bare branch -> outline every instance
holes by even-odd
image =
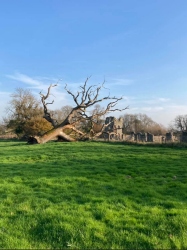
[[[70,135],[66,136],[63,129],[67,128],[73,131],[83,138],[88,137],[88,129],[91,128],[90,132],[92,133],[94,137],[99,135],[104,132],[106,126],[110,124],[100,124],[101,120],[108,112],[121,111],[128,109],[127,107],[120,109],[116,107],[116,106],[121,99],[122,101],[122,97],[119,98],[115,96],[111,97],[109,92],[106,96],[100,98],[100,93],[102,89],[107,89],[104,87],[105,79],[102,84],[96,85],[92,85],[88,86],[88,81],[90,78],[89,76],[84,83],[80,88],[75,94],[68,88],[66,83],[64,88],[69,95],[71,95],[75,103],[75,106],[63,121],[58,126],[48,110],[48,105],[53,104],[54,100],[51,102],[46,102],[50,94],[51,88],[56,86],[57,84],[49,86],[46,96],[40,92],[40,95],[44,110],[44,118],[48,121],[53,125],[54,129],[51,134],[42,135],[46,142],[47,138],[52,138],[54,134],[54,136],[60,136],[67,140],[72,141],[74,140]],[[108,102],[104,108],[97,109],[91,114],[90,108],[97,104],[98,104],[104,101]],[[100,129],[100,131],[96,133],[94,131],[94,126],[97,125]],[[87,131],[87,133],[84,132]]]
[[[67,83],[64,88],[67,92],[69,94],[72,96],[76,104],[79,106],[78,102],[77,98],[78,100],[79,93],[79,91],[76,97],[71,91],[67,89]]]
[[[91,86],[89,87],[87,91],[86,92],[86,87],[87,83],[90,78],[91,77],[87,77],[87,78],[83,86],[79,86],[83,89],[82,94],[81,102],[82,100],[81,104],[83,104],[87,98],[87,94],[89,93],[89,88],[90,90]]]
[[[106,124],[103,124],[99,132],[95,132],[94,130],[94,126],[97,124],[93,122],[92,125],[92,127],[90,131],[91,137],[93,139],[98,137],[104,133],[109,134],[108,132],[105,132],[105,128],[109,126],[112,122],[112,121]]]
[[[41,99],[43,106],[44,110],[44,114],[43,118],[44,118],[49,122],[51,123],[54,128],[57,125],[56,122],[51,116],[50,112],[48,110],[47,105],[49,104],[53,104],[54,102],[54,100],[51,102],[46,103],[45,100],[47,100],[50,94],[51,89],[52,87],[56,87],[58,85],[56,84],[52,85],[52,83],[48,88],[47,94],[46,95],[42,94],[42,92],[39,93],[41,97]]]

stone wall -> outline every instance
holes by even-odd
[[[184,143],[184,142],[187,143],[187,132],[184,132],[184,130],[181,134],[180,141]]]
[[[179,142],[183,142],[187,143],[187,132],[174,133],[168,132],[164,135],[154,135],[150,133],[136,133],[132,132],[128,135],[124,135],[124,140],[127,141],[145,142],[165,143]]]
[[[165,136],[160,135],[156,135],[155,137],[154,135],[154,141],[152,142],[159,143],[164,143],[165,141]]]
[[[176,133],[168,132],[164,135],[154,135],[150,133],[140,133],[142,132],[137,133],[131,132],[131,133],[127,135],[122,133],[123,123],[123,119],[121,118],[117,119],[111,116],[106,118],[105,122],[106,126],[108,124],[104,131],[103,136],[104,139],[112,140],[119,140],[137,142],[149,142],[162,143],[181,142],[186,142],[187,144],[187,131],[185,132],[178,132]]]
[[[161,135],[154,135],[150,133],[136,133],[132,132],[128,135],[124,135],[124,140],[126,141],[143,142],[152,142],[161,143],[165,143],[165,136]]]
[[[104,133],[105,131],[104,135],[104,138],[119,140],[123,140],[123,134],[122,130],[123,126],[123,120],[122,118],[116,119],[117,118],[110,116],[112,117],[107,117],[105,121],[106,126],[107,124],[109,125],[105,128]]]
[[[173,133],[172,132],[168,132],[167,134],[166,132],[165,138],[165,142],[173,142],[174,138],[173,137]]]

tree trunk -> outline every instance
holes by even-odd
[[[103,132],[105,128],[109,124],[104,124],[98,128],[94,132],[94,124],[96,124],[99,118],[99,117],[103,117],[106,113],[116,111],[121,111],[127,109],[128,107],[121,109],[115,107],[118,102],[122,99],[122,97],[118,98],[114,96],[115,97],[110,97],[110,95],[100,98],[99,95],[101,89],[104,88],[104,82],[100,85],[93,85],[87,86],[87,81],[88,83],[89,78],[87,78],[84,84],[80,86],[79,91],[75,94],[68,89],[66,84],[65,88],[66,92],[71,95],[76,105],[67,116],[61,124],[57,125],[55,120],[48,109],[47,105],[53,103],[54,101],[50,102],[46,102],[50,94],[51,88],[58,85],[50,85],[48,89],[46,96],[40,92],[41,100],[43,105],[44,111],[44,117],[47,121],[51,123],[54,128],[46,133],[40,137],[33,137],[28,140],[28,143],[37,143],[42,144],[52,140],[57,137],[70,142],[89,138],[90,135],[86,138],[86,134],[85,134],[76,128],[82,121],[89,122],[93,124],[92,131],[92,138],[99,136]],[[91,109],[94,105],[107,100],[110,102],[106,106],[106,108],[98,109],[90,115]],[[71,130],[75,132],[74,139],[71,135],[67,135],[64,131],[66,128]]]
[[[66,141],[72,142],[77,140],[75,140],[75,139],[63,132],[63,130],[68,128],[73,129],[73,126],[69,125],[65,125],[67,126],[56,128],[54,128],[48,131],[42,136],[38,137],[40,136],[31,137],[29,138],[28,143],[31,144],[42,144],[54,139],[57,137],[59,137]]]

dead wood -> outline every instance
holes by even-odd
[[[95,138],[101,135],[109,124],[104,124],[100,126],[100,130],[94,130],[94,126],[98,127],[95,121],[97,117],[102,117],[109,112],[120,111],[126,110],[128,107],[120,109],[116,107],[116,106],[121,99],[122,101],[122,97],[119,98],[114,96],[112,98],[109,94],[101,98],[99,95],[101,90],[104,89],[104,82],[99,85],[93,85],[87,86],[89,78],[88,77],[84,83],[76,93],[74,93],[65,85],[65,89],[68,94],[74,99],[75,106],[65,120],[59,124],[54,120],[48,108],[48,104],[53,104],[54,100],[51,102],[46,102],[50,95],[51,89],[58,85],[50,85],[48,88],[46,95],[45,95],[40,92],[41,101],[43,106],[44,112],[44,118],[53,125],[53,129],[47,132],[41,137],[34,137],[29,139],[28,143],[45,143],[55,138],[59,138],[59,140],[69,141],[70,142],[78,140],[84,140],[90,138]],[[104,101],[108,101],[105,108],[98,112],[99,113],[90,114],[89,110],[95,105]],[[86,133],[80,129],[80,125],[86,122],[90,124],[90,132]],[[64,131],[68,129],[70,132],[69,134]]]

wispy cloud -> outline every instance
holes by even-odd
[[[33,90],[35,95],[37,95],[41,91],[45,94],[50,84],[52,84],[57,83],[57,79],[53,78],[43,77],[42,76],[32,77],[22,73],[18,72],[15,73],[10,75],[5,76],[18,82],[19,82],[23,83],[29,86],[30,89]],[[52,89],[50,99],[49,101],[55,99],[54,105],[52,105],[56,108],[59,108],[65,105],[74,105],[74,104],[69,96],[62,86],[63,84],[65,87],[65,81],[61,81],[58,85],[58,86]],[[101,98],[104,93],[103,94],[104,91],[106,95],[106,91],[111,91],[107,88],[109,87],[119,85],[121,86],[130,84],[133,81],[129,79],[110,79],[110,82],[106,81],[105,87],[101,93],[100,92]],[[66,83],[68,84],[67,88],[74,93],[76,93],[79,89],[80,91],[80,86],[84,85],[85,80],[81,81],[74,82],[70,82]],[[128,102],[130,98],[131,97],[125,96],[123,96],[123,101]],[[95,84],[91,78],[88,83],[88,85],[95,85]],[[102,84],[101,83],[99,84],[98,82],[98,86]],[[107,92],[107,96],[109,93]],[[39,90],[38,92],[36,91]]]
[[[37,89],[45,89],[51,84],[57,84],[57,88],[55,89],[58,89],[62,87],[62,84],[64,87],[66,83],[63,79],[63,82],[62,79],[52,78],[40,76],[33,77],[17,72],[16,73],[11,75],[7,75],[5,76],[16,81],[18,81],[30,86],[30,88]],[[68,89],[78,91],[81,85],[82,86],[84,84],[85,80],[81,81],[74,82],[67,82],[68,88]],[[88,85],[92,84],[93,86],[93,82],[89,80]]]
[[[150,112],[156,112],[160,111],[164,109],[164,107],[160,106],[156,106],[154,107],[141,107],[140,110]]]
[[[144,103],[140,103],[137,107],[137,105],[130,107],[129,113],[145,113],[153,119],[153,120],[166,126],[168,126],[169,122],[173,121],[176,116],[179,115],[183,115],[187,114],[187,105],[180,105],[172,103],[166,102],[162,102],[162,104],[158,106],[159,105],[151,105],[147,106],[141,105]]]
[[[145,100],[147,99],[143,100],[143,103],[150,104],[151,104],[166,103],[170,101],[170,99],[168,98],[159,97],[157,98],[153,98],[149,99]]]
[[[18,73],[13,74],[15,75],[7,75],[7,77],[14,80],[19,81],[26,84],[30,85],[34,87],[39,87],[44,84],[43,83],[43,82],[36,79],[30,77],[24,74]]]
[[[9,96],[10,94],[10,92],[2,91],[0,91],[0,96]]]
[[[116,86],[116,85],[120,86],[124,86],[131,85],[134,81],[133,79],[123,78],[108,78],[106,83],[108,84],[106,85],[111,85]]]
[[[173,113],[177,112],[175,113],[182,115],[180,114],[184,115],[182,114],[187,114],[187,105],[182,105],[173,104],[166,106],[166,110],[167,108],[168,112],[175,112]]]
[[[168,98],[158,98],[158,101],[163,102],[167,102],[171,100]]]
[[[47,89],[47,88],[50,84],[54,84],[58,83],[58,85],[57,89],[60,85],[60,78],[59,80],[55,78],[44,77],[40,76],[34,77],[28,76],[28,75],[17,72],[14,74],[10,75],[6,75],[6,77],[7,77],[14,80],[18,82],[25,83],[23,84],[29,85],[29,87],[33,89],[37,89],[41,90],[43,89]]]
[[[153,107],[147,106],[143,106],[145,107],[132,107],[132,109],[130,110],[142,113],[143,112],[158,112],[165,109],[163,108],[165,107],[159,106],[151,106]]]
[[[33,77],[17,72],[15,74],[11,75],[7,75],[7,77],[16,81],[21,82],[27,85],[33,90],[35,95],[39,95],[39,93],[40,91],[44,93],[45,94],[50,84],[55,84],[59,81],[56,80],[58,79],[45,77],[40,76],[36,77]],[[60,108],[65,105],[67,105],[66,96],[67,98],[67,93],[62,89],[60,84],[56,84],[58,85],[56,87],[52,89],[51,94],[49,100],[50,102],[52,99],[56,99],[55,100],[53,107],[54,108]],[[39,92],[36,91],[39,90]]]

